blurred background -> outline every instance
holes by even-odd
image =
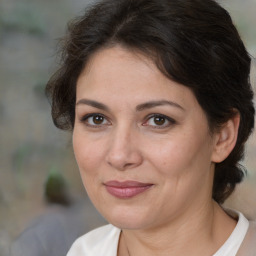
[[[85,223],[80,225],[79,231],[75,230],[73,236],[67,243],[67,248],[74,237],[104,223],[90,203],[82,185],[72,151],[71,134],[67,132],[62,132],[53,126],[50,114],[50,106],[44,94],[44,88],[47,81],[57,66],[56,59],[56,46],[59,38],[64,35],[67,21],[77,15],[82,14],[85,7],[94,1],[75,0],[0,0],[0,256],[7,255],[10,246],[14,240],[18,251],[26,235],[30,239],[34,233],[29,234],[31,227],[39,227],[41,222],[45,228],[48,218],[55,223],[58,216],[62,216],[65,223],[69,222],[72,227],[80,224],[74,222],[83,219]],[[248,144],[246,158],[244,162],[248,170],[248,176],[224,206],[242,210],[248,216],[256,219],[256,134],[254,133]],[[224,0],[219,2],[230,12],[250,54],[256,57],[256,0]],[[69,208],[79,209],[75,212],[81,213],[73,223],[70,219],[75,216]],[[255,63],[251,77],[255,87]],[[54,253],[47,255],[66,255]],[[22,253],[18,255],[29,256]],[[30,254],[35,256],[40,254]]]

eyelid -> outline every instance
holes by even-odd
[[[163,114],[157,113],[154,113],[147,115],[142,123],[142,126],[148,126],[155,129],[162,129],[167,128],[171,126],[176,124],[177,122],[172,118]],[[111,123],[107,117],[104,114],[100,113],[88,113],[79,118],[80,122],[84,124],[89,127],[95,128],[99,128],[111,125]],[[159,125],[152,125],[148,124],[149,120],[152,118],[157,118],[155,117],[160,117],[165,119],[167,122],[167,124]],[[88,119],[96,116],[100,116],[104,118],[104,121],[108,122],[104,124],[90,124],[88,121]]]
[[[161,117],[165,119],[169,122],[167,125],[146,125],[149,126],[155,129],[163,129],[168,127],[172,125],[175,125],[177,122],[172,118],[163,114],[155,113],[152,114],[148,115],[145,120],[147,120],[142,123],[142,126],[146,126],[145,123],[147,123],[151,118],[160,117]]]
[[[80,118],[80,122],[84,123],[87,126],[95,128],[99,128],[103,126],[107,126],[111,124],[111,123],[108,118],[104,115],[100,113],[89,113],[85,115],[84,115]],[[98,124],[93,125],[88,123],[87,121],[90,117],[94,117],[95,116],[100,116],[104,118],[108,123],[109,124],[102,124],[96,125]]]

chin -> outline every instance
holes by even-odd
[[[146,227],[145,223],[139,222],[140,221],[135,221],[130,219],[126,220],[122,219],[124,220],[109,220],[109,224],[110,223],[115,226],[121,229],[135,230],[144,229]]]
[[[102,213],[103,217],[110,223],[115,226],[121,229],[143,229],[149,226],[150,226],[151,221],[147,217],[151,215],[149,214],[144,214],[140,212],[130,208],[131,209],[119,209],[113,210],[110,212],[106,212]]]

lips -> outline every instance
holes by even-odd
[[[106,189],[111,195],[121,199],[130,198],[134,197],[146,191],[153,186],[153,184],[137,182],[138,181],[126,181],[122,182],[118,181],[109,181],[105,183],[104,184],[106,188]]]

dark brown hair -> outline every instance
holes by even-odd
[[[249,80],[250,64],[250,58],[227,11],[213,0],[105,0],[94,5],[86,11],[84,15],[74,20],[69,25],[67,35],[63,41],[61,50],[62,56],[61,65],[58,71],[52,76],[47,85],[46,90],[48,96],[52,101],[52,115],[54,123],[58,128],[72,130],[74,126],[76,93],[76,84],[78,77],[90,58],[97,50],[119,44],[132,50],[137,50],[151,58],[162,72],[171,79],[188,87],[192,90],[202,108],[207,116],[210,130],[213,131],[226,122],[239,111],[241,119],[236,146],[231,153],[223,162],[216,164],[213,188],[213,197],[217,202],[221,203],[234,191],[235,185],[243,179],[244,171],[239,162],[243,157],[244,151],[244,145],[254,127],[254,117],[253,94]]]

